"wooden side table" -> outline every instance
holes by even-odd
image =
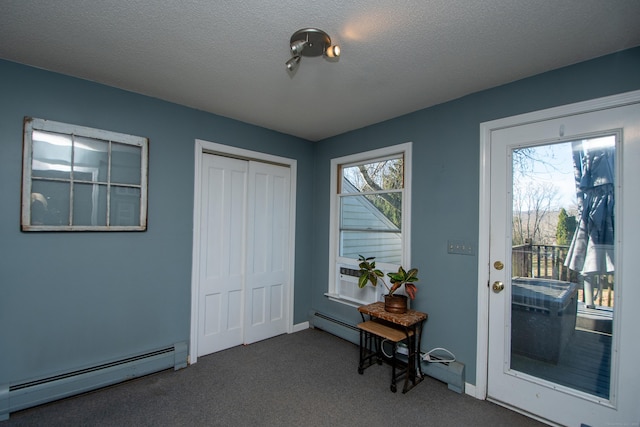
[[[396,392],[396,369],[398,360],[396,356],[397,344],[406,339],[408,351],[406,368],[399,373],[405,377],[403,392],[404,394],[423,380],[420,359],[421,334],[424,321],[428,318],[428,314],[414,310],[409,310],[405,313],[401,314],[392,313],[385,311],[383,302],[377,302],[357,308],[364,321],[358,325],[360,332],[360,359],[358,371],[362,375],[366,363],[371,366],[374,356],[379,363],[382,359],[380,338],[385,339],[393,343],[393,353],[390,361],[392,365],[392,372],[391,391]],[[376,351],[372,354],[366,354],[374,335],[376,339]]]

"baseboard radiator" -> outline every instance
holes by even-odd
[[[316,311],[311,311],[309,317],[309,323],[312,328],[320,329],[327,332],[354,343],[354,344],[359,345],[359,329],[355,326],[345,321],[343,321]]]
[[[144,353],[44,378],[40,378],[14,384],[0,384],[0,420],[7,420],[10,413],[63,398],[89,391],[148,374],[171,368],[177,370],[187,366],[187,359],[188,347],[186,342],[180,342],[168,347],[157,349]]]
[[[422,367],[423,373],[447,384],[449,389],[458,393],[463,393],[465,384],[465,373],[464,364],[457,362],[439,363],[422,362]],[[359,346],[359,329],[350,323],[316,311],[311,311],[309,315],[309,322],[311,327],[323,330],[353,343]]]

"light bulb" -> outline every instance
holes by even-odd
[[[336,45],[332,46],[330,46],[330,47],[326,49],[325,54],[328,57],[332,58],[339,57],[340,55],[340,47]]]

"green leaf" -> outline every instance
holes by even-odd
[[[402,281],[402,276],[398,273],[387,273],[388,277],[390,277],[392,283],[394,283]]]
[[[368,275],[362,275],[359,277],[358,284],[359,288],[363,288],[365,287],[368,280]]]

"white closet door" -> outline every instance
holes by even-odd
[[[265,163],[251,162],[249,166],[247,224],[247,245],[245,335],[246,344],[278,335],[286,332],[287,322],[289,286],[289,235],[290,213],[290,168]]]
[[[243,294],[246,209],[248,162],[214,155],[204,155],[202,160],[201,205],[201,232],[198,316],[199,320],[198,356],[204,355],[238,345],[243,344],[243,332],[244,298]]]
[[[289,167],[206,154],[202,159],[199,284],[198,307],[198,357],[241,344],[247,344],[287,332],[290,282],[289,272],[290,186],[290,171]]]

